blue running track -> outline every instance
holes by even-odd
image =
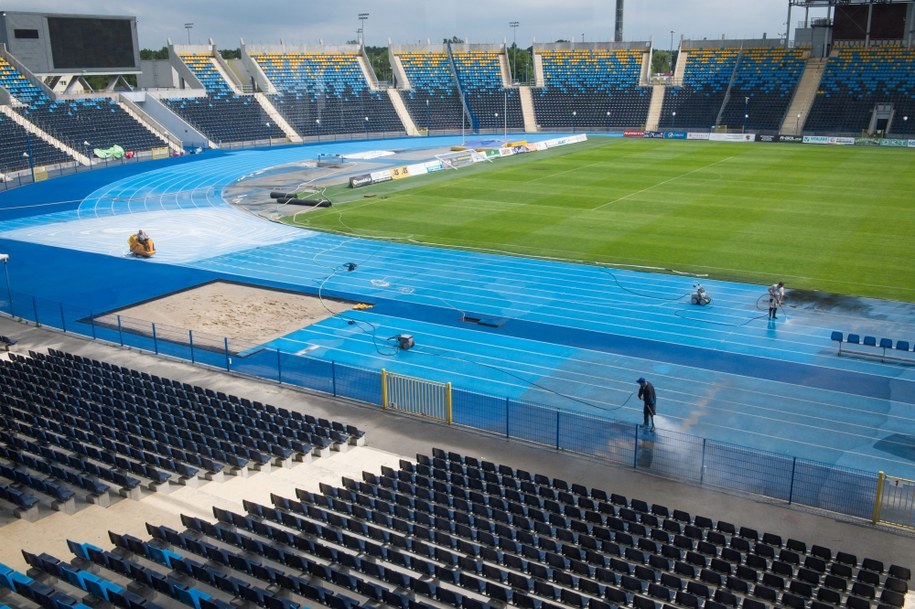
[[[685,276],[399,244],[301,230],[255,217],[226,203],[222,192],[240,179],[325,153],[347,155],[376,149],[429,151],[459,142],[453,137],[320,144],[234,152],[220,152],[83,173],[0,194],[0,250],[11,255],[8,268],[14,292],[85,307],[94,312],[109,311],[218,279],[373,304],[371,309],[350,311],[300,329],[264,345],[315,358],[454,383],[455,387],[628,422],[641,422],[641,407],[633,395],[639,375],[652,379],[659,393],[658,428],[853,468],[915,479],[915,364],[837,356],[831,330],[915,340],[915,317],[912,305],[861,299],[841,308],[797,304],[773,323],[766,320],[765,286],[703,280],[714,302],[705,308],[688,304],[693,280]],[[126,256],[126,236],[142,227],[155,237],[159,255],[144,262]],[[408,351],[398,350],[392,336],[412,333],[417,345]],[[394,161],[380,156],[379,167]]]

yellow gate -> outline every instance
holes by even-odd
[[[382,406],[386,409],[395,409],[399,411],[420,415],[452,423],[452,410],[451,383],[444,383],[426,380],[388,372],[382,368],[381,374],[382,382]]]
[[[908,528],[915,529],[915,481],[888,476],[880,470],[878,477],[875,502],[872,520],[873,524],[882,523]]]

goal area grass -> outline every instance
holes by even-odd
[[[789,288],[915,302],[915,151],[899,148],[593,138],[584,143],[357,189],[333,186],[326,193],[335,206],[290,217],[287,221],[314,229],[365,237],[499,253],[708,275],[715,279],[767,284],[783,279]]]

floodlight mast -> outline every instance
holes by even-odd
[[[519,25],[519,21],[512,21],[508,23],[512,29],[513,33],[512,56],[512,80],[517,82],[516,61],[517,53],[516,34],[517,28]]]
[[[615,32],[614,38],[615,42],[623,42],[624,0],[616,0],[616,9]]]
[[[357,16],[360,22],[359,34],[361,34],[360,45],[363,49],[365,46],[365,28],[364,23],[371,14],[366,12],[364,13],[359,13]]]

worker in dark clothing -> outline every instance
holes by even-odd
[[[642,400],[644,405],[643,409],[644,421],[644,425],[648,430],[653,432],[655,428],[654,423],[654,417],[656,413],[656,394],[654,386],[648,381],[644,377],[640,377],[637,381],[640,387],[638,393],[638,398]]]

